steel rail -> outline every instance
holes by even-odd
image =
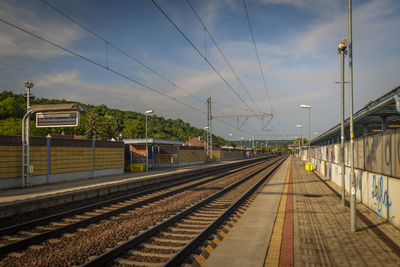
[[[200,247],[205,240],[221,226],[226,219],[230,216],[256,191],[279,166],[283,163],[286,157],[275,163],[276,164],[272,170],[253,187],[244,194],[234,203],[222,214],[212,223],[184,247],[180,250],[162,266],[167,267],[177,266],[183,263],[196,249]]]
[[[93,259],[80,266],[82,267],[90,267],[103,266],[127,251],[139,245],[146,240],[147,240],[161,231],[169,227],[179,221],[183,218],[228,192],[263,171],[267,168],[271,166],[281,159],[279,159],[272,162],[266,166],[249,175],[238,181],[233,184],[226,187],[220,191],[215,193],[209,197],[195,204],[174,216],[149,229],[117,246],[107,251]]]
[[[41,218],[28,221],[15,225],[7,227],[0,229],[0,236],[2,236],[16,233],[22,230],[25,230],[32,227],[47,223],[74,215],[92,210],[101,208],[108,205],[112,205],[121,202],[147,194],[152,193],[156,190],[163,190],[169,187],[178,186],[185,183],[190,182],[196,179],[200,179],[208,176],[214,174],[216,174],[227,171],[230,167],[236,168],[248,163],[249,162],[240,162],[239,164],[232,166],[227,166],[226,168],[214,169],[209,170],[204,173],[196,174],[189,175],[189,178],[178,182],[169,180],[164,182],[159,183],[150,185],[147,189],[127,195],[92,204],[82,207],[66,211],[51,215]],[[251,163],[258,164],[259,161],[251,162]],[[244,167],[247,168],[253,165]]]
[[[4,246],[0,247],[0,256],[6,255],[8,253],[20,250],[25,248],[31,245],[39,243],[51,238],[53,238],[65,233],[70,232],[88,225],[111,217],[130,210],[140,207],[159,200],[173,195],[195,187],[212,181],[231,174],[232,173],[238,171],[236,168],[235,170],[223,171],[218,175],[204,181],[193,184],[156,196],[127,205],[123,207],[117,208],[113,210],[73,223],[33,236],[8,244]],[[161,189],[157,188],[155,189],[148,189],[146,194],[153,193]],[[250,168],[246,166],[244,167],[239,167],[239,171]],[[163,188],[166,189],[172,186],[170,185],[164,185]],[[261,163],[257,162],[251,166],[255,166]],[[190,181],[199,179],[197,176]],[[139,196],[145,195],[142,192]],[[211,174],[207,174],[206,177]]]

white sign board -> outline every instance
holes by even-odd
[[[36,113],[36,127],[74,127],[79,126],[79,112],[77,111],[70,111],[66,112],[46,112]]]

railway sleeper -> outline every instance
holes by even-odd
[[[159,253],[153,252],[155,253],[149,252],[145,252],[137,250],[133,250],[133,251],[127,253],[132,256],[150,257],[163,258],[161,259],[167,260],[174,255],[176,254],[174,253]]]
[[[176,224],[179,225],[192,225],[190,224],[197,225],[207,225],[211,222],[213,221],[211,220],[203,220],[189,219],[185,219],[181,222]]]
[[[158,250],[156,249],[166,249],[178,251],[180,248],[180,247],[164,245],[156,245],[149,243],[151,244],[147,243],[144,243],[143,246],[145,248]]]
[[[152,239],[156,242],[161,242],[165,243],[169,242],[179,244],[187,244],[188,241],[186,240],[172,239],[172,240],[167,238],[161,237],[155,237]]]
[[[196,234],[200,233],[202,229],[185,229],[177,227],[169,227],[171,228],[167,229],[173,233],[174,232],[178,232],[183,231],[190,234]]]
[[[121,258],[118,258],[113,261],[119,264],[125,265],[136,266],[154,267],[158,267],[161,265],[159,264],[153,263],[141,262],[137,261],[133,261]]]

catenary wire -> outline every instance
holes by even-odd
[[[184,38],[192,47],[206,62],[229,88],[241,101],[253,114],[257,114],[255,112],[238,93],[236,93],[234,89],[232,87],[222,75],[206,57],[202,53],[187,36],[166,13],[154,0],[151,0],[153,3],[157,8],[166,18],[173,26]]]
[[[109,45],[125,56],[142,66],[154,74],[173,85],[175,87],[183,91],[201,103],[206,104],[202,99],[191,93],[187,90],[178,85],[160,73],[156,71],[127,52],[120,48],[116,45],[103,37],[88,27],[78,21],[58,8],[48,2],[44,0],[40,0],[41,2],[57,12],[85,30],[93,35],[106,44],[107,50]],[[107,69],[109,68],[108,61],[108,51],[107,54]],[[222,114],[226,115],[225,113],[219,110],[215,109]]]
[[[218,44],[213,37],[195,9],[191,3],[190,0],[186,0],[186,1],[199,21],[203,27],[206,33],[207,33],[211,40],[214,44],[231,71],[233,73],[237,80],[245,91],[249,98],[253,103],[260,113],[262,113],[262,112],[255,102],[253,98],[249,93],[247,89],[244,85],[236,72],[222,51]]]
[[[94,65],[98,66],[98,67],[109,71],[122,78],[126,79],[143,87],[161,95],[183,105],[193,110],[203,114],[207,116],[206,112],[205,112],[190,105],[182,101],[176,99],[160,91],[138,81],[130,77],[104,65],[86,57],[80,54],[46,39],[46,38],[42,37],[19,26],[0,18],[0,22],[10,26],[11,27],[19,30],[27,34],[32,36],[60,49],[77,57]],[[235,129],[235,126],[222,120],[217,120]]]
[[[263,82],[266,94],[272,111],[272,105],[268,90],[265,79],[265,75],[264,75],[260,61],[259,55],[254,36],[250,20],[248,12],[247,7],[245,0],[243,0],[243,3],[247,20],[251,35],[255,51],[259,67]]]

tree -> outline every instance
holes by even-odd
[[[0,121],[0,134],[5,135],[21,135],[22,128],[22,119],[18,118],[9,118],[1,120]]]
[[[22,118],[25,112],[25,110],[20,108],[20,103],[17,102],[15,98],[11,97],[7,97],[7,98],[1,101],[0,104],[0,119],[4,119],[12,117]]]
[[[96,139],[98,133],[97,124],[97,117],[96,113],[92,112],[91,112],[88,119],[87,126],[86,130],[85,135],[87,139]]]
[[[125,121],[124,125],[123,136],[130,139],[139,138],[144,138],[145,136],[145,125],[138,120],[133,119],[129,119]]]

